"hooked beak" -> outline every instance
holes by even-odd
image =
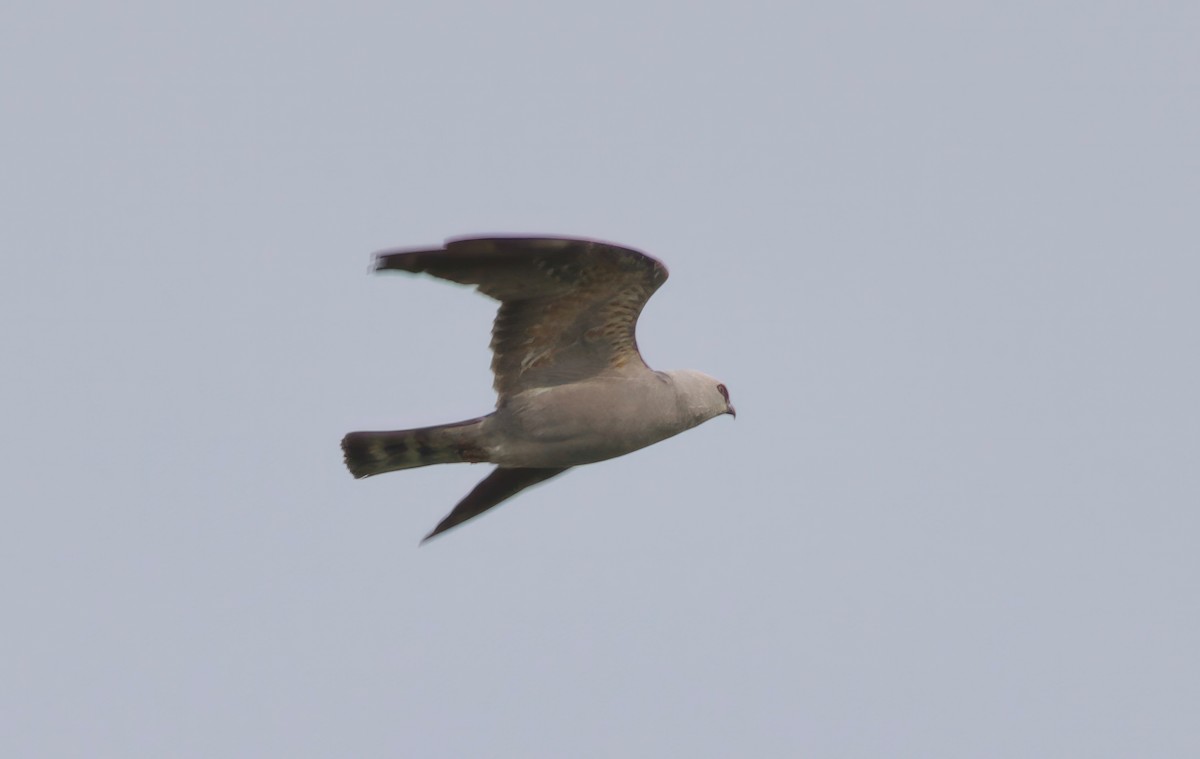
[[[736,419],[736,410],[732,404],[727,404],[727,409],[725,413],[730,415]]]

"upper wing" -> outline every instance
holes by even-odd
[[[377,255],[377,269],[422,272],[458,283],[474,285],[485,294],[502,302],[492,333],[494,387],[501,397],[527,389],[575,381],[632,364],[645,366],[635,342],[636,321],[647,300],[668,277],[667,269],[657,260],[635,250],[601,242],[569,238],[531,237],[450,239],[443,249],[384,252]]]

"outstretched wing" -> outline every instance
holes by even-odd
[[[443,249],[384,252],[377,255],[377,270],[399,270],[430,275],[463,284],[475,285],[479,291],[502,302],[492,332],[494,386],[501,399],[519,391],[577,381],[608,371],[634,366],[646,368],[636,344],[636,322],[646,302],[669,276],[663,263],[638,251],[606,243],[582,239],[546,237],[492,237],[449,240]]]
[[[547,480],[564,472],[566,468],[510,468],[498,467],[483,480],[464,498],[454,508],[422,541],[423,543],[443,532],[479,515],[527,488]]]

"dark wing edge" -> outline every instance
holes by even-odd
[[[536,292],[522,292],[526,288],[515,287],[513,292],[505,292],[504,284],[515,285],[518,278],[524,278],[526,287],[534,283],[543,285],[552,284],[553,271],[538,265],[538,261],[548,255],[565,264],[589,254],[599,253],[645,268],[654,290],[667,280],[669,272],[663,263],[639,250],[591,238],[514,235],[508,236],[449,238],[442,248],[415,247],[383,250],[374,254],[376,271],[393,270],[426,274],[462,284],[486,285],[479,290],[501,301],[541,294]],[[488,280],[493,279],[499,287],[487,287]]]
[[[423,544],[436,536],[473,518],[500,504],[525,489],[546,481],[566,471],[566,468],[512,468],[498,467],[483,480],[465,497],[452,510],[421,542]]]

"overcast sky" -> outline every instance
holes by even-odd
[[[1200,755],[1200,339],[1200,6],[1193,2],[405,2],[218,2],[9,3],[0,14],[2,395],[0,755],[16,757],[1188,757]],[[402,428],[471,418],[492,408],[487,346],[493,304],[467,289],[428,279],[368,274],[372,251],[485,232],[583,234],[640,248],[665,261],[672,276],[644,311],[638,339],[652,367],[701,369],[727,383],[738,412],[632,456],[575,470],[418,549],[418,542],[487,471],[484,466],[439,466],[353,481],[337,443],[348,430]]]

